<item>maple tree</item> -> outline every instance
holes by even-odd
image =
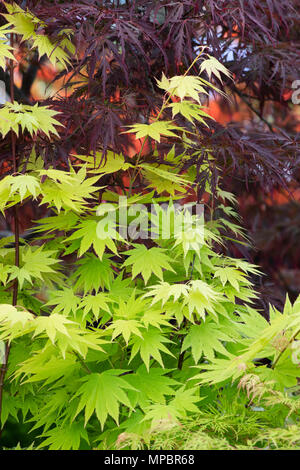
[[[12,157],[12,167],[2,174],[0,185],[1,212],[14,211],[15,236],[0,240],[0,338],[4,345],[0,379],[0,417],[2,443],[10,421],[31,423],[31,448],[61,449],[161,447],[160,436],[170,433],[171,444],[209,448],[266,448],[271,441],[283,446],[293,430],[299,442],[299,298],[292,304],[287,296],[283,312],[271,306],[266,320],[253,303],[259,297],[251,278],[260,274],[258,267],[225,251],[223,246],[230,241],[245,247],[247,242],[237,222],[236,201],[232,193],[223,188],[222,167],[215,144],[221,145],[218,128],[209,117],[203,102],[203,94],[218,93],[227,100],[226,86],[236,81],[224,64],[209,54],[203,45],[194,58],[193,47],[180,47],[190,30],[185,14],[201,15],[201,2],[182,2],[176,10],[166,2],[162,12],[153,2],[126,2],[94,2],[88,0],[67,5],[57,2],[28,2],[29,10],[7,3],[2,34],[6,39],[10,33],[10,46],[1,48],[2,59],[13,69],[12,47],[14,35],[62,68],[62,72],[82,76],[83,82],[69,96],[31,105],[15,102],[13,94],[0,110],[5,119],[0,121],[3,148],[9,147]],[[157,74],[154,62],[152,84],[164,92],[153,92],[154,98],[124,119],[124,106],[116,101],[116,81],[121,89],[129,78],[124,54],[128,51],[139,72],[143,63],[134,58],[138,50],[145,62],[155,51],[152,43],[162,55],[165,74]],[[28,199],[48,208],[50,214],[36,224],[34,241],[20,243],[18,215]],[[125,196],[130,222],[137,204],[142,204],[140,223],[146,218],[145,232],[149,232],[149,221],[154,225],[154,237],[122,236],[122,216],[125,202],[120,196]],[[185,211],[184,204],[175,205],[190,191],[195,191],[197,203],[204,202],[209,216]],[[156,28],[171,42],[179,38],[171,70]],[[132,134],[143,142],[132,159],[126,152],[126,139]],[[275,169],[268,159],[270,147],[265,149],[262,176],[267,179]],[[111,28],[110,35],[103,39],[96,27],[94,36],[88,28],[96,15],[99,28]],[[184,434],[178,438],[178,428],[198,433],[191,444]],[[171,220],[168,237],[159,222],[163,218]],[[230,23],[224,9],[222,18],[232,32],[240,29]],[[91,46],[83,53],[78,44],[79,36]],[[187,226],[183,232],[177,229],[183,216]],[[99,101],[95,99],[98,79],[100,83]],[[295,144],[286,136],[286,149]],[[138,79],[149,85],[144,72]],[[207,2],[212,14],[216,14],[212,2]],[[251,32],[256,36],[257,30],[250,20]],[[267,431],[263,437],[258,436],[263,426]],[[146,33],[139,38],[141,26]],[[243,160],[249,156],[244,147]],[[155,211],[144,210],[152,204]],[[130,47],[124,48],[125,36]],[[279,153],[277,165],[283,164]],[[118,38],[121,49],[114,44]]]
[[[207,80],[211,76],[218,87],[222,78],[230,101],[222,96],[202,91],[201,99],[208,107],[197,111],[197,139],[193,139],[195,148],[202,148],[202,158],[212,172],[204,164],[196,177],[199,181],[198,198],[205,193],[205,181],[210,178],[215,181],[220,173],[223,177],[223,187],[237,195],[241,201],[240,211],[247,227],[260,249],[259,253],[240,245],[227,243],[233,256],[242,256],[263,266],[269,280],[263,279],[257,284],[267,315],[268,301],[272,300],[281,308],[286,289],[294,300],[298,291],[292,288],[283,268],[299,266],[299,252],[287,248],[295,245],[297,234],[297,223],[294,216],[289,217],[286,224],[294,228],[281,236],[279,223],[268,222],[265,227],[265,193],[276,196],[275,189],[293,191],[298,184],[299,128],[299,114],[291,102],[292,84],[298,79],[299,59],[299,13],[296,0],[285,2],[252,0],[248,2],[204,0],[175,2],[165,1],[79,1],[70,3],[46,0],[27,0],[22,6],[29,9],[26,17],[2,10],[7,15],[3,22],[3,35],[8,22],[17,22],[25,58],[24,69],[29,71],[33,55],[26,38],[31,37],[31,44],[37,47],[41,66],[47,53],[50,61],[58,67],[59,73],[55,83],[59,84],[59,91],[48,98],[47,103],[61,113],[60,120],[66,126],[60,128],[60,138],[48,145],[47,140],[39,141],[38,154],[49,164],[59,167],[67,165],[70,154],[101,156],[98,162],[103,160],[103,152],[121,152],[136,159],[143,144],[142,153],[151,159],[152,143],[143,143],[130,134],[120,133],[124,126],[138,124],[142,137],[143,126],[157,114],[161,96],[159,85],[163,72],[170,77],[170,84],[176,75],[182,75],[193,62],[201,47],[206,46],[202,59],[191,69],[182,86],[190,80],[197,80],[202,61],[207,64],[203,77]],[[193,104],[181,104],[180,100],[164,111],[173,124],[163,123],[167,132],[172,132],[168,125],[180,125],[181,120],[188,116]],[[270,223],[275,243],[280,243],[282,253],[288,250],[286,262],[279,257],[272,259],[273,243],[270,247]],[[172,136],[169,140],[164,138],[157,146],[159,158],[163,158],[173,145]],[[32,144],[20,135],[18,146],[24,155],[29,159]],[[6,165],[10,158],[9,146],[5,139],[1,143],[1,165]],[[281,209],[267,203],[267,212],[273,220],[281,218]],[[195,165],[194,148],[190,148],[183,168]],[[217,122],[210,120],[206,126],[205,111],[215,117]],[[295,206],[288,203],[284,209],[288,213],[293,213]],[[113,174],[107,175],[106,182],[115,185]],[[12,46],[0,42],[9,56]],[[155,129],[157,123],[152,123],[153,135],[160,135]],[[125,176],[120,183],[127,187]],[[211,75],[213,66],[216,75]],[[183,150],[177,146],[178,154]]]

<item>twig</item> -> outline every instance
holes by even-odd
[[[8,360],[10,352],[10,344],[8,340],[5,345],[4,363],[2,365],[0,372],[0,422],[1,424],[1,419],[3,399],[4,381],[7,370]],[[19,267],[19,231],[18,208],[17,204],[14,208],[15,250],[15,266]],[[13,167],[14,173],[17,173],[17,167],[16,144],[16,135],[12,129],[11,131],[11,143],[13,162]],[[10,60],[10,93],[11,103],[14,103],[14,67],[13,60]],[[15,306],[17,305],[18,293],[18,281],[16,278],[13,285],[13,292],[12,305]],[[13,48],[14,36],[11,32],[10,44]],[[1,426],[0,431],[0,439],[4,429]]]

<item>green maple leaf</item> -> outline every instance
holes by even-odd
[[[184,385],[176,391],[175,396],[170,402],[171,407],[172,406],[185,416],[187,411],[194,413],[198,413],[200,409],[194,404],[204,399],[199,396],[199,388],[197,387],[186,389]]]
[[[56,305],[52,313],[58,313],[62,312],[64,316],[65,315],[69,315],[71,312],[75,313],[78,308],[78,305],[81,299],[75,295],[72,289],[68,288],[63,288],[63,290],[57,290],[53,292],[53,296],[44,306],[52,305]]]
[[[134,407],[138,404],[143,408],[149,404],[149,401],[155,403],[166,403],[166,396],[170,396],[175,395],[174,387],[179,383],[166,375],[169,371],[154,367],[150,368],[148,372],[145,365],[141,365],[137,370],[135,374],[126,375],[126,379],[138,392],[130,391],[129,394]]]
[[[37,19],[30,13],[25,12],[22,8],[15,3],[11,4],[6,4],[6,8],[9,14],[2,14],[8,22],[8,25],[11,25],[15,27],[10,30],[18,34],[22,35],[22,40],[30,40],[34,34],[35,28],[35,23],[37,23]]]
[[[118,425],[119,417],[119,405],[122,404],[131,409],[133,408],[125,391],[128,390],[135,390],[130,384],[121,377],[117,376],[124,371],[118,370],[108,370],[101,373],[96,373],[90,374],[80,380],[85,383],[79,388],[75,396],[80,396],[80,400],[74,418],[76,417],[81,410],[85,409],[85,426],[94,412],[95,412],[102,429],[108,417],[111,416],[116,422]]]
[[[116,300],[117,301],[121,300],[122,299],[126,301],[131,297],[134,291],[134,287],[132,287],[132,283],[130,278],[128,278],[122,279],[122,273],[120,273],[113,281],[110,287],[109,294],[111,298]]]
[[[25,376],[27,380],[22,379],[28,383],[40,382],[43,381],[45,385],[55,382],[63,377],[64,379],[69,380],[72,376],[76,375],[81,367],[74,354],[70,354],[65,359],[57,355],[57,348],[48,342],[45,347],[36,354],[32,355],[26,360],[21,360],[18,365],[15,372],[15,377]]]
[[[172,116],[174,117],[179,113],[186,118],[186,119],[194,124],[194,120],[201,122],[208,127],[208,125],[203,118],[213,119],[211,116],[203,111],[200,106],[190,101],[179,101],[181,102],[176,102],[169,105],[172,110]]]
[[[199,93],[203,93],[208,94],[206,90],[203,87],[203,83],[199,77],[190,75],[184,76],[175,76],[168,80],[163,76],[163,81],[158,81],[158,86],[163,89],[169,93],[173,96],[178,96],[182,100],[187,97],[192,98],[199,103],[200,101],[199,97]]]
[[[184,130],[179,127],[172,124],[172,121],[157,121],[150,124],[137,124],[130,126],[130,130],[122,133],[136,133],[136,139],[139,139],[148,136],[159,142],[161,137],[162,136],[179,137],[172,130]]]
[[[221,299],[221,294],[214,290],[210,285],[203,281],[200,280],[190,281],[190,287],[189,291],[186,295],[185,303],[188,305],[190,314],[191,316],[195,309],[197,313],[205,320],[205,312],[207,311],[215,315],[214,303]]]
[[[0,422],[2,427],[4,426],[9,416],[11,416],[18,420],[18,413],[22,405],[21,399],[19,399],[16,397],[5,391],[4,390],[3,397],[3,401],[1,413],[1,418]]]
[[[13,176],[9,175],[0,180],[0,209],[3,214],[4,214],[4,210],[9,200],[11,193],[11,184],[13,180]],[[1,129],[1,125],[2,125],[0,120],[0,131]]]
[[[104,255],[101,261],[98,257],[91,253],[88,253],[75,264],[79,266],[74,273],[72,277],[75,279],[75,289],[83,289],[84,293],[90,292],[94,290],[98,291],[101,288],[107,288],[109,289],[113,280],[114,276],[112,268],[112,264],[108,255]]]
[[[102,152],[96,152],[95,155],[86,156],[84,155],[75,155],[77,159],[83,160],[83,161],[87,162],[87,166],[91,173],[103,174],[107,174],[114,173],[120,170],[126,170],[129,165],[125,162],[123,154],[118,154],[111,151],[107,151],[106,158],[103,158]]]
[[[297,385],[299,377],[299,364],[295,364],[291,362],[290,358],[287,351],[276,365],[274,369],[263,366],[256,369],[257,375],[265,382],[271,381],[278,386],[283,390],[287,388],[293,387]]]
[[[83,319],[91,310],[96,320],[98,320],[99,319],[101,310],[103,310],[108,313],[110,313],[110,308],[108,304],[111,302],[111,298],[106,294],[102,292],[97,293],[99,294],[93,295],[87,295],[82,298],[79,308],[83,308]]]
[[[107,329],[113,329],[112,340],[116,338],[117,336],[122,335],[127,345],[130,338],[133,334],[138,336],[142,338],[142,335],[140,330],[142,326],[140,322],[138,320],[130,319],[118,319],[113,321],[113,322]]]
[[[33,39],[33,47],[37,48],[39,52],[39,56],[47,55],[48,59],[55,67],[57,63],[61,64],[65,69],[70,62],[69,54],[61,47],[57,44],[51,42],[47,36],[40,34],[35,34],[32,39]],[[69,42],[68,45],[72,46],[72,42]]]
[[[44,333],[49,337],[50,341],[54,344],[58,332],[59,332],[66,336],[71,337],[66,326],[74,324],[74,322],[68,319],[65,316],[55,313],[47,317],[42,316],[35,319],[35,327],[34,336]]]
[[[39,26],[41,28],[45,26],[45,23],[40,20],[29,11],[25,11],[15,3],[11,4],[12,5],[6,4],[6,8],[9,14],[4,14],[9,26],[13,26],[10,32],[14,32],[22,36],[22,41],[32,41],[33,47],[38,49],[39,53],[39,58],[46,54],[49,60],[55,67],[57,62],[61,64],[65,68],[70,61],[68,54],[64,49],[68,49],[71,53],[75,53],[74,46],[68,38],[67,35],[68,30],[61,30],[60,35],[66,35],[60,39],[62,40],[52,43],[46,35],[37,33],[36,30]]]
[[[151,327],[147,330],[145,329],[141,330],[142,337],[136,336],[132,338],[130,343],[132,346],[130,361],[139,353],[148,371],[149,370],[150,360],[151,356],[153,358],[164,368],[164,366],[160,352],[160,351],[172,356],[174,355],[165,347],[164,343],[170,343],[172,342],[161,334],[160,330],[156,328]]]
[[[50,206],[54,206],[59,212],[62,208],[65,210],[72,210],[76,212],[81,212],[84,206],[84,200],[76,195],[73,190],[72,190],[65,185],[59,184],[52,181],[46,180],[42,186],[42,190],[43,198],[41,204],[46,204]]]
[[[194,376],[193,379],[199,379],[201,383],[205,383],[214,384],[219,383],[225,381],[231,380],[232,382],[253,368],[253,364],[245,360],[245,356],[235,356],[228,353],[228,358],[214,358],[211,364],[206,364],[204,363],[197,366],[206,371]]]
[[[266,318],[265,318],[257,311],[248,306],[247,307],[246,311],[239,312],[238,322],[236,326],[237,330],[241,333],[243,337],[254,338],[259,337],[262,332],[267,328],[269,324]]]
[[[47,447],[51,450],[78,450],[80,446],[81,439],[82,439],[89,443],[89,440],[87,432],[81,421],[77,422],[77,421],[70,424],[65,424],[60,427],[57,426],[48,431],[43,433],[43,437],[47,437],[42,442],[37,448]]]
[[[163,431],[165,426],[169,427],[178,422],[178,419],[186,417],[187,412],[199,413],[199,408],[194,404],[203,399],[199,395],[199,388],[184,389],[184,386],[177,390],[174,398],[167,404],[163,404],[157,403],[149,406],[145,414],[144,420],[152,420],[151,428],[159,431],[160,429]]]
[[[245,284],[245,282],[250,284],[250,282],[246,279],[244,274],[240,271],[234,267],[226,266],[227,267],[222,267],[218,268],[215,272],[214,277],[219,277],[224,287],[224,285],[229,282],[238,292],[240,288],[241,283]]]
[[[0,304],[0,338],[3,339],[8,338],[12,339],[18,336],[23,333],[31,331],[34,327],[33,323],[34,317],[31,313],[17,308],[9,304]]]
[[[1,263],[0,264],[0,282],[2,282],[5,286],[7,281],[7,280],[10,270],[10,266],[6,266]]]
[[[36,232],[51,232],[56,230],[61,231],[69,231],[73,229],[77,224],[79,219],[78,215],[73,212],[69,211],[62,211],[59,215],[47,217],[38,221],[38,225],[35,229]]]
[[[182,351],[185,351],[189,348],[191,348],[194,361],[198,363],[203,354],[207,359],[212,360],[215,356],[215,352],[218,352],[224,355],[228,355],[228,353],[221,341],[233,341],[231,337],[222,332],[217,324],[207,318],[206,321],[201,323],[200,325],[191,325],[188,333],[184,338],[182,346]]]
[[[175,284],[171,285],[166,282],[162,282],[159,284],[148,287],[150,291],[143,296],[146,297],[153,297],[152,304],[162,301],[163,306],[172,296],[175,303],[182,295],[186,296],[188,292],[188,286],[184,284]]]
[[[31,274],[27,271],[28,270],[24,267],[11,266],[9,269],[10,275],[8,280],[10,281],[14,279],[18,279],[18,282],[21,289],[23,288],[23,285],[25,281],[27,281],[32,284],[32,279]]]
[[[15,49],[8,44],[7,43],[7,38],[3,38],[3,37],[0,30],[0,67],[4,69],[5,69],[6,65],[6,59],[15,60],[15,58],[11,51]]]
[[[43,280],[43,275],[56,272],[50,267],[53,265],[58,263],[59,261],[51,256],[56,252],[48,250],[44,250],[44,246],[36,247],[27,246],[22,253],[21,259],[22,265],[20,268],[16,266],[12,266],[10,269],[10,273],[9,281],[17,278],[20,284],[20,288],[22,288],[25,279],[32,284],[32,279],[39,279]]]
[[[146,285],[152,273],[154,274],[162,280],[163,278],[163,273],[162,269],[166,269],[170,271],[174,271],[170,264],[172,260],[170,256],[167,255],[164,249],[156,247],[153,247],[148,249],[143,245],[137,245],[135,244],[133,249],[128,251],[125,253],[128,257],[124,263],[122,267],[132,266],[132,277],[135,278],[138,274],[142,274]]]
[[[175,173],[170,172],[170,170],[167,171],[167,170],[163,168],[168,168],[165,166],[155,167],[155,166],[145,163],[143,163],[139,165],[143,170],[146,170],[145,175],[149,174],[149,172],[154,174],[156,176],[163,179],[178,185],[179,186],[186,185],[184,186],[189,185],[190,182],[185,178],[182,176]]]
[[[67,242],[74,240],[80,239],[80,245],[78,253],[78,257],[82,256],[92,245],[92,247],[101,260],[102,258],[106,247],[116,254],[117,254],[117,248],[113,240],[113,239],[119,239],[121,238],[112,226],[108,225],[103,237],[100,235],[102,234],[101,230],[103,227],[105,221],[92,219],[83,220],[83,221],[77,225],[78,229],[69,237],[64,241]]]
[[[12,181],[11,188],[11,193],[15,193],[13,192],[19,193],[20,197],[20,200],[23,201],[24,197],[30,195],[32,195],[35,200],[40,193],[41,189],[40,184],[36,177],[29,175],[16,175],[18,176],[14,176]]]
[[[49,176],[42,185],[42,190],[43,198],[41,203],[44,204],[54,205],[57,209],[59,213],[62,207],[66,210],[72,210],[76,212],[81,212],[84,208],[86,204],[85,199],[94,199],[93,193],[101,188],[93,185],[100,177],[87,177],[86,172],[86,168],[82,167],[77,173],[71,168],[70,172],[67,172],[59,170],[40,170],[38,174]]]
[[[222,83],[220,72],[226,75],[227,77],[232,78],[232,75],[228,69],[218,61],[215,57],[211,56],[209,56],[209,58],[205,60],[201,63],[200,70],[200,74],[204,71],[206,71],[210,80],[212,74],[215,75]]]
[[[148,307],[145,311],[141,319],[142,324],[147,328],[151,325],[159,329],[161,329],[161,325],[167,326],[172,328],[173,327],[168,320],[173,316],[171,315],[167,315],[165,312],[162,316],[162,310],[158,307],[159,308],[154,308]]]
[[[0,111],[0,117],[5,120],[1,124],[1,131],[4,137],[11,128],[18,136],[19,132],[19,125],[24,132],[26,128],[31,135],[38,132],[44,132],[50,139],[50,133],[60,136],[54,126],[63,126],[53,116],[59,114],[46,106],[39,106],[37,102],[35,106],[25,105],[15,102],[7,102]]]

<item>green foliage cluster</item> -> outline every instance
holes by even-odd
[[[156,141],[166,137],[174,138],[174,147],[163,162],[144,162],[141,151],[135,162],[126,162],[124,156],[109,153],[102,163],[101,155],[80,157],[83,163],[66,171],[41,167],[34,150],[26,171],[3,177],[0,183],[1,213],[31,199],[49,207],[54,215],[39,221],[36,243],[19,246],[19,263],[15,262],[15,247],[10,245],[12,239],[2,239],[0,243],[0,339],[10,348],[8,360],[2,367],[1,373],[5,380],[1,405],[1,429],[12,419],[30,423],[34,442],[32,448],[65,449],[92,448],[215,449],[268,448],[298,448],[300,439],[298,390],[300,337],[300,298],[292,306],[287,298],[283,313],[271,307],[268,321],[250,305],[257,295],[248,276],[259,273],[255,265],[223,255],[218,248],[226,239],[220,235],[221,228],[240,236],[242,230],[232,221],[234,196],[223,191],[219,180],[217,190],[224,216],[205,221],[201,215],[189,215],[185,232],[176,231],[177,222],[184,214],[174,203],[195,180],[193,169],[181,175],[176,172],[176,161],[185,159],[185,155],[176,153],[176,141],[184,142],[186,148],[192,145],[194,121],[208,119],[199,101],[199,94],[216,88],[200,77],[184,75],[168,79],[164,75],[157,85],[166,92],[161,110],[151,124],[137,124],[128,129],[138,137]],[[122,236],[120,219],[123,208],[117,193],[106,191],[102,184],[102,176],[113,173],[121,178],[125,171],[130,173],[131,181],[127,201],[128,208],[137,203],[153,204],[157,211],[143,211],[141,221],[157,225],[155,237],[144,240]],[[59,116],[45,106],[24,106],[6,103],[1,109],[0,131],[3,135],[27,131],[38,138],[42,134],[54,139]],[[1,35],[13,31],[32,41],[32,47],[42,47],[35,29],[38,20],[18,7],[14,15],[9,6],[8,25]],[[190,127],[179,127],[162,118],[168,107],[188,121]],[[210,74],[227,73],[219,63],[212,59],[201,65]],[[146,191],[136,194],[132,190],[137,173],[144,176]],[[172,222],[169,236],[165,237],[158,220],[167,216]],[[67,53],[56,47],[56,57],[63,66],[67,61]],[[18,302],[12,306],[11,291],[18,281]],[[52,49],[46,40],[40,53],[52,55]],[[11,58],[10,48],[1,48],[1,57]],[[41,292],[48,298],[46,302],[38,299]],[[170,102],[170,96],[178,96],[179,102]],[[202,157],[200,149],[195,151],[195,159]],[[161,202],[166,204],[166,212],[161,213]],[[97,202],[101,190],[102,203]]]

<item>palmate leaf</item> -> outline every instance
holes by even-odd
[[[15,58],[11,51],[15,49],[8,44],[7,43],[8,40],[5,36],[3,39],[1,28],[0,30],[0,68],[1,68],[5,69],[7,60],[15,60]]]
[[[148,291],[143,297],[153,297],[152,304],[162,301],[163,306],[172,296],[175,303],[180,298],[182,294],[183,296],[187,295],[188,290],[188,286],[184,284],[175,284],[171,285],[166,282],[162,282],[159,284],[150,286]]]
[[[210,119],[214,119],[210,115],[204,112],[199,105],[197,105],[190,101],[180,101],[170,104],[169,106],[172,110],[172,116],[174,117],[179,113],[183,116],[190,122],[194,123],[194,120],[198,121],[202,123],[208,127],[208,125],[204,119],[205,118]]]
[[[84,208],[86,204],[86,199],[94,199],[94,192],[99,191],[100,187],[93,185],[98,181],[99,177],[87,177],[87,172],[86,167],[83,167],[76,173],[72,167],[69,172],[58,170],[40,170],[39,173],[42,176],[46,175],[48,177],[41,186],[43,197],[41,203],[56,207],[57,211],[60,212],[62,208],[66,211],[70,210],[70,209],[76,212],[81,212]]]
[[[89,439],[88,434],[83,424],[83,421],[79,420],[70,424],[64,424],[60,426],[57,426],[43,433],[42,437],[47,438],[42,441],[37,448],[41,448],[46,447],[50,450],[78,450],[82,439],[89,443]]]
[[[161,167],[161,166],[157,167],[146,163],[143,163],[138,166],[143,169],[143,173],[145,174],[145,178],[148,173],[152,173],[156,176],[163,179],[178,185],[181,186],[185,185],[186,186],[190,184],[190,182],[184,177],[175,173],[165,170],[166,166]]]
[[[255,373],[260,377],[262,381],[267,382],[273,382],[273,384],[276,384],[276,388],[282,390],[290,388],[295,386],[298,384],[300,373],[299,364],[295,364],[291,362],[290,355],[285,355],[285,357],[277,363],[274,369],[263,366],[256,368]]]
[[[163,273],[162,269],[166,269],[170,271],[174,271],[170,264],[172,258],[168,255],[167,255],[165,250],[161,248],[155,247],[147,249],[145,245],[140,245],[134,244],[134,248],[124,253],[128,257],[124,263],[123,262],[123,267],[132,266],[132,277],[134,278],[141,273],[146,285],[152,273],[154,274],[162,280],[163,278]]]
[[[141,164],[142,172],[146,180],[150,183],[148,187],[150,188],[154,188],[157,193],[160,194],[166,192],[174,196],[176,192],[185,192],[187,187],[190,183],[176,173],[170,171],[170,168],[165,165],[161,165],[158,167],[152,166],[148,164]]]
[[[231,337],[221,331],[217,324],[209,319],[207,319],[199,325],[191,325],[187,334],[184,338],[182,346],[182,351],[186,351],[187,349],[191,348],[193,359],[197,365],[199,361],[203,354],[208,360],[212,360],[217,352],[221,353],[223,355],[229,355],[221,341],[234,341]]]
[[[116,231],[113,223],[102,219],[89,218],[78,223],[76,229],[72,235],[65,240],[66,243],[73,240],[80,240],[80,246],[78,252],[78,257],[82,256],[91,246],[102,261],[104,252],[106,248],[110,249],[113,253],[117,254],[117,248],[113,240],[115,239],[124,241]]]
[[[149,305],[149,301],[144,298],[144,296],[140,297],[136,297],[136,291],[134,290],[131,296],[128,300],[118,299],[118,306],[113,306],[114,314],[114,320],[111,326],[114,330],[114,325],[118,324],[118,332],[121,327],[126,331],[129,329],[136,329],[135,334],[141,336],[140,329],[145,327],[147,328],[151,325],[159,329],[164,325],[171,327],[169,321],[169,317],[165,314],[162,315],[162,310],[158,307],[153,307]],[[125,325],[127,321],[129,325]],[[110,295],[112,295],[110,290]]]
[[[227,267],[222,267],[218,268],[215,272],[214,277],[218,277],[220,279],[223,286],[228,282],[238,291],[240,290],[240,286],[241,284],[245,285],[246,284],[251,285],[250,281],[248,281],[243,273],[234,267],[226,266]]]
[[[92,253],[87,253],[84,257],[77,261],[76,265],[79,266],[75,271],[72,276],[75,281],[75,290],[82,290],[85,294],[94,290],[98,292],[100,288],[105,288],[109,289],[113,280],[114,276],[112,268],[112,263],[109,256],[104,254],[102,260],[101,260],[96,256]]]
[[[9,4],[5,4],[8,14],[3,14],[7,21],[9,26],[13,26],[10,30],[22,36],[22,41],[33,41],[33,47],[37,48],[39,52],[39,57],[46,55],[51,63],[55,66],[58,63],[64,67],[71,62],[68,53],[63,49],[67,49],[74,54],[74,47],[67,36],[68,30],[61,29],[60,34],[66,36],[56,43],[52,43],[48,37],[43,34],[36,33],[37,28],[42,28],[46,25],[29,11],[24,11],[20,6],[15,3]]]
[[[106,329],[109,330],[113,330],[112,336],[112,340],[113,340],[120,335],[122,335],[125,341],[126,345],[128,345],[128,342],[131,336],[132,335],[136,335],[142,338],[143,338],[141,331],[141,330],[143,326],[138,320],[130,319],[117,319],[113,321],[113,323]]]
[[[79,414],[81,410],[85,409],[85,426],[95,411],[102,428],[102,430],[109,415],[116,421],[117,425],[119,421],[119,407],[121,403],[128,408],[133,409],[126,392],[128,390],[134,390],[136,389],[123,378],[118,376],[125,371],[113,369],[114,370],[107,370],[101,373],[96,373],[90,374],[80,380],[84,382],[76,393],[75,397],[80,396],[80,400],[74,418]]]
[[[226,381],[233,381],[237,379],[243,375],[254,367],[251,362],[245,362],[244,357],[240,356],[228,355],[228,358],[225,359],[221,358],[216,358],[209,364],[202,364],[198,366],[204,371],[199,374],[194,376],[193,379],[198,379],[200,384],[215,384],[220,383]]]
[[[68,52],[61,47],[57,44],[53,44],[47,36],[41,34],[37,34],[33,36],[33,47],[37,48],[39,52],[39,58],[46,54],[48,58],[51,63],[52,63],[54,67],[60,64],[63,68],[67,68],[67,65],[70,64],[70,58]],[[71,42],[66,38],[63,40],[68,49],[74,53],[74,47]]]
[[[51,342],[47,342],[42,350],[38,350],[27,359],[20,360],[20,362],[15,370],[14,375],[17,378],[22,377],[22,383],[28,383],[43,382],[44,385],[51,384],[63,378],[68,381],[72,376],[77,377],[78,373],[82,366],[81,365],[74,354],[69,354],[65,359],[60,355],[58,350]]]
[[[11,184],[11,193],[18,193],[19,197],[20,197],[20,201],[23,201],[24,197],[28,197],[30,194],[35,200],[40,193],[41,189],[39,180],[35,177],[27,174],[28,175],[18,175],[13,177]]]
[[[126,302],[132,295],[134,291],[134,287],[130,278],[128,278],[122,279],[122,273],[121,273],[114,279],[110,287],[109,292],[110,297],[116,301],[124,300]]]
[[[79,308],[83,308],[83,320],[89,312],[92,312],[96,320],[98,320],[102,310],[110,314],[111,312],[109,305],[112,301],[110,297],[106,293],[100,292],[95,295],[85,295],[82,299]]]
[[[212,74],[215,75],[222,83],[220,72],[227,76],[227,77],[232,78],[232,75],[230,71],[214,57],[212,56],[208,56],[209,58],[205,60],[201,63],[200,69],[200,73],[204,72],[205,70],[208,75],[210,80]]]
[[[13,179],[12,175],[9,175],[0,180],[0,209],[3,214],[4,214],[4,210],[10,198],[11,190],[11,184],[13,180]]]
[[[45,333],[54,345],[58,332],[59,332],[66,336],[70,337],[67,327],[67,325],[71,325],[75,323],[64,316],[56,313],[46,317],[42,316],[35,319],[35,329],[33,337],[34,337],[42,333]]]
[[[34,34],[35,26],[38,22],[38,19],[34,17],[31,13],[25,11],[19,6],[15,3],[11,4],[5,3],[8,14],[3,15],[8,22],[8,26],[14,26],[15,32],[23,36],[23,40],[29,40]]]
[[[55,126],[62,126],[62,124],[54,118],[58,113],[45,106],[40,106],[38,103],[33,106],[23,104],[15,102],[13,103],[7,102],[0,110],[0,131],[4,138],[11,129],[18,135],[19,135],[20,126],[23,132],[26,130],[32,135],[38,132],[44,132],[50,139],[50,133],[55,134],[58,138],[59,136]]]
[[[151,308],[148,301],[141,297],[136,298],[136,294],[134,291],[130,298],[126,302],[120,299],[117,307],[114,307],[114,320],[110,326],[106,329],[113,330],[112,340],[113,339],[122,334],[123,337],[127,345],[131,335],[136,335],[143,339],[142,331],[150,325],[154,326],[160,330],[162,325],[167,326],[171,326],[168,321],[167,315],[162,315],[160,309]]]
[[[3,400],[1,414],[1,418],[0,422],[2,427],[4,426],[7,421],[7,420],[11,415],[17,422],[18,420],[18,414],[20,410],[21,407],[22,409],[22,402],[20,398],[13,396],[11,396],[9,392],[4,391],[3,394]]]
[[[6,285],[6,284],[10,270],[10,266],[4,265],[1,262],[0,264],[0,282]]]
[[[46,217],[38,221],[38,225],[34,228],[35,232],[51,232],[56,230],[61,231],[69,231],[73,229],[76,225],[78,221],[79,217],[76,213],[69,211],[62,211],[59,215]]]
[[[185,302],[188,306],[190,315],[195,311],[205,321],[205,313],[208,312],[216,315],[214,307],[214,303],[221,299],[221,294],[213,289],[210,285],[203,281],[199,280],[189,282],[189,290],[186,296]]]
[[[83,329],[78,323],[73,326],[68,327],[68,336],[59,332],[57,334],[57,346],[60,350],[64,359],[66,356],[66,352],[76,352],[84,358],[86,358],[87,354],[90,349],[100,352],[104,353],[102,346],[108,342],[102,338],[103,334],[103,330],[92,330],[91,328],[88,330]]]
[[[20,288],[22,288],[25,280],[32,284],[34,279],[38,279],[43,280],[47,274],[56,272],[50,267],[60,262],[51,256],[57,253],[53,252],[55,251],[45,250],[43,245],[39,247],[32,246],[28,246],[23,250],[21,258],[21,267],[13,266],[10,268],[10,272],[9,281],[17,278],[20,284]]]
[[[9,304],[0,304],[0,337],[2,340],[7,339],[11,340],[26,333],[31,331],[34,327],[34,316],[29,312],[20,309],[13,306]]]
[[[154,358],[164,369],[164,366],[160,352],[163,352],[169,355],[174,356],[166,347],[163,343],[172,343],[172,341],[167,338],[163,336],[159,329],[153,327],[149,327],[149,329],[141,329],[142,337],[135,336],[131,339],[130,344],[132,347],[130,361],[139,353],[148,371],[149,370],[150,364],[150,357]]]
[[[137,124],[130,126],[130,130],[123,132],[124,133],[135,133],[137,139],[145,137],[150,137],[160,143],[161,136],[178,137],[173,131],[183,131],[184,129],[173,124],[172,121],[157,121],[150,124]]]
[[[50,340],[51,344],[56,345],[65,359],[67,351],[75,351],[84,357],[86,357],[88,350],[92,349],[103,352],[101,345],[108,342],[102,339],[103,334],[102,330],[94,331],[91,328],[86,330],[80,325],[82,324],[70,320],[63,315],[55,313],[48,316],[43,316],[37,317],[31,325],[31,330],[34,330],[33,337],[38,336],[45,337]]]
[[[175,76],[169,79],[165,78],[164,73],[161,81],[157,80],[158,86],[173,96],[178,96],[182,100],[187,97],[189,97],[200,103],[199,93],[203,93],[208,94],[205,88],[203,88],[203,81],[199,77],[190,75],[184,76]]]
[[[149,405],[149,401],[152,403],[166,403],[166,396],[172,396],[176,393],[174,388],[178,386],[178,382],[170,377],[166,376],[168,371],[157,367],[153,367],[148,370],[146,369],[145,365],[141,365],[134,374],[129,374],[124,378],[138,391],[129,391],[128,394],[134,407],[138,404],[142,409]]]
[[[175,328],[174,327],[169,321],[172,317],[172,315],[165,312],[162,315],[162,309],[158,306],[156,307],[148,307],[145,311],[141,319],[142,324],[147,328],[151,325],[161,330],[163,326],[167,326],[171,328]]]
[[[177,422],[181,418],[186,417],[188,412],[199,413],[199,408],[194,404],[204,399],[199,396],[199,388],[193,388],[187,389],[183,386],[178,390],[176,392],[174,398],[170,400],[168,404],[154,404],[149,406],[145,414],[144,420],[151,420],[151,428],[159,432],[160,428],[163,432],[165,426],[171,425]]]
[[[74,294],[73,290],[69,288],[63,288],[63,290],[55,290],[52,294],[50,300],[44,305],[47,306],[56,305],[52,313],[61,313],[66,316],[73,312],[75,313],[78,307],[80,300],[80,298]]]
[[[90,173],[107,174],[114,173],[121,170],[126,170],[129,166],[129,164],[125,163],[124,157],[122,154],[118,154],[108,150],[106,154],[105,158],[103,158],[103,154],[100,152],[96,152],[95,156],[91,155],[87,156],[83,155],[74,155],[76,158],[86,162],[88,168]]]

